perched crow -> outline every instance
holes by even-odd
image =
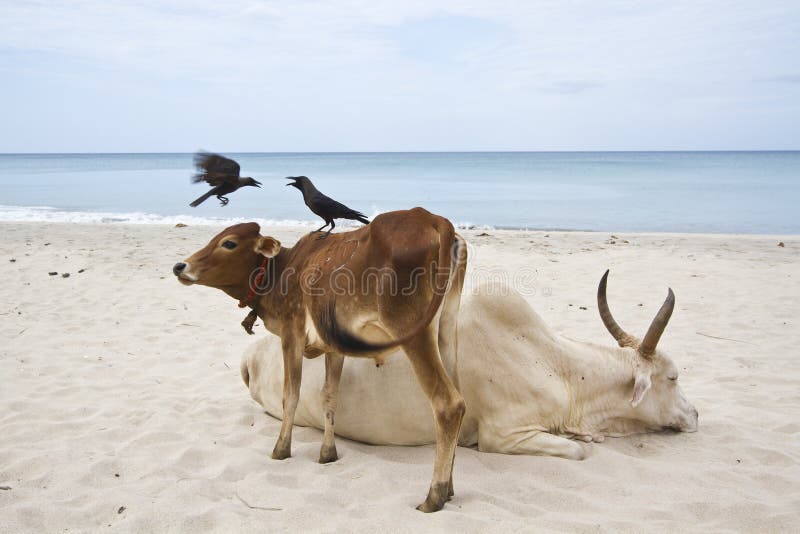
[[[224,207],[229,201],[226,196],[244,186],[260,187],[261,183],[250,177],[240,177],[240,166],[236,161],[216,154],[199,152],[195,155],[194,162],[199,172],[192,177],[193,184],[204,181],[213,187],[207,193],[193,201],[189,206],[196,207],[215,194],[220,201]]]
[[[314,232],[321,232],[326,226],[330,225],[330,228],[324,236],[320,236],[320,238],[327,237],[335,227],[334,219],[346,219],[357,220],[367,225],[370,222],[365,215],[346,206],[330,198],[318,191],[309,178],[305,176],[287,177],[287,179],[294,181],[285,185],[295,187],[301,191],[303,195],[304,201],[311,211],[322,218],[327,223]]]

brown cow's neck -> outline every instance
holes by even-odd
[[[268,330],[276,335],[281,336],[281,326],[284,308],[284,300],[287,296],[285,292],[289,289],[283,275],[290,260],[292,248],[281,247],[279,253],[271,259],[268,271],[268,285],[269,289],[265,294],[258,296],[258,306],[254,308]]]
[[[256,303],[266,304],[265,299],[273,300],[280,295],[281,289],[280,285],[281,277],[286,266],[289,253],[291,248],[281,247],[279,253],[268,261],[266,265],[266,279],[262,280],[261,284],[267,288],[265,293],[260,294],[256,294],[255,298],[248,304],[252,307]],[[222,288],[225,293],[238,300],[242,300],[246,298],[249,292],[250,276],[248,272],[248,278],[244,281],[234,286],[229,286]],[[253,269],[257,269],[261,267],[263,262],[263,257],[258,254],[257,263],[254,259]]]
[[[238,283],[237,285],[228,286],[220,287],[221,290],[231,297],[238,301],[240,301],[247,296],[247,288],[244,284],[240,287]]]
[[[279,284],[280,277],[285,267],[287,252],[292,249],[281,247],[280,252],[266,263],[266,272],[267,280],[262,281],[262,285],[270,283],[266,286],[270,289],[264,294],[260,295],[257,294],[248,304],[251,308],[266,297],[278,292],[274,291]],[[247,278],[242,281],[232,285],[220,287],[221,290],[234,299],[238,301],[242,301],[246,299],[250,290],[250,279],[252,271],[248,271]],[[254,257],[252,270],[260,268],[264,258],[259,254]],[[275,280],[271,280],[274,276]]]

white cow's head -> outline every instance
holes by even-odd
[[[641,341],[623,330],[614,319],[609,309],[606,296],[607,277],[609,273],[607,270],[600,282],[597,296],[599,312],[605,326],[621,347],[630,352],[628,356],[633,363],[633,371],[626,397],[630,401],[626,416],[629,426],[635,426],[642,430],[672,430],[684,432],[696,432],[698,423],[698,412],[686,398],[678,383],[678,369],[670,358],[656,347],[666,327],[674,308],[675,300],[673,292],[669,289],[668,296]]]

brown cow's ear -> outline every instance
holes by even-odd
[[[278,254],[281,248],[281,245],[279,241],[269,236],[259,237],[254,250],[258,253],[268,258],[272,258]]]

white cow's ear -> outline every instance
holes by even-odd
[[[631,404],[634,408],[641,402],[645,394],[650,388],[652,384],[649,374],[639,373],[636,377],[633,390],[633,395],[631,400]]]
[[[267,236],[263,237],[259,237],[254,248],[255,252],[259,253],[268,258],[271,258],[275,256],[279,253],[281,246],[280,242],[274,238]]]

